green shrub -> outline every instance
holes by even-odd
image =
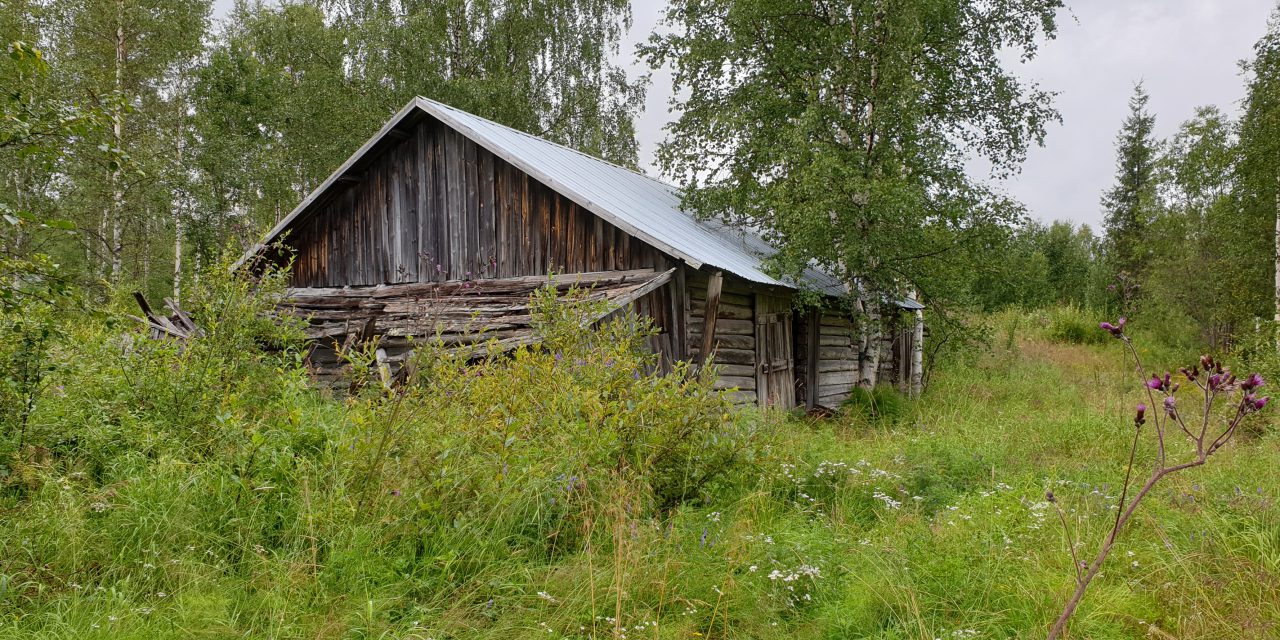
[[[1047,337],[1054,342],[1069,344],[1104,344],[1111,338],[1107,333],[1099,329],[1099,319],[1089,312],[1073,306],[1056,308],[1049,311],[1049,323],[1047,329]]]
[[[890,386],[881,385],[869,390],[862,387],[854,387],[849,398],[842,403],[841,410],[844,414],[870,419],[889,421],[895,421],[905,416],[911,407],[911,401],[902,393]]]

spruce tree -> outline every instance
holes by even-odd
[[[1144,242],[1145,231],[1153,219],[1158,205],[1155,171],[1158,149],[1154,135],[1155,117],[1148,110],[1149,97],[1142,84],[1138,82],[1129,101],[1129,114],[1125,120],[1117,137],[1116,184],[1102,196],[1102,206],[1105,213],[1104,226],[1107,238],[1106,246],[1110,265],[1116,273],[1123,273],[1140,280],[1149,261],[1149,254]]]

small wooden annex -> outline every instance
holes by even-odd
[[[652,319],[658,331],[648,345],[665,362],[698,358],[709,346],[721,371],[720,387],[736,389],[739,401],[784,407],[838,406],[857,381],[859,357],[851,318],[833,309],[795,311],[792,297],[801,286],[838,298],[841,284],[813,269],[798,283],[783,282],[765,273],[761,263],[772,250],[756,235],[685,214],[674,187],[649,177],[424,98],[417,98],[404,108],[242,258],[238,266],[294,260],[286,309],[309,318],[309,336],[318,342],[311,358],[319,375],[332,374],[336,360],[333,345],[361,332],[379,335],[389,360],[403,358],[412,348],[412,337],[439,336],[445,340],[472,340],[476,332],[510,347],[534,342],[527,297],[555,272],[557,287],[584,286],[593,296]],[[880,380],[904,384],[909,378],[910,331],[892,330],[885,332]],[[919,307],[909,300],[897,306]]]

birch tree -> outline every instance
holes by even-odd
[[[1236,175],[1240,233],[1236,250],[1252,255],[1255,259],[1239,265],[1260,285],[1268,275],[1273,277],[1274,288],[1271,304],[1276,324],[1276,348],[1280,351],[1280,8],[1270,18],[1266,34],[1255,44],[1255,58],[1244,65],[1248,80],[1248,91],[1239,128],[1239,157]],[[1262,261],[1255,258],[1269,254],[1271,258],[1267,263],[1270,273],[1265,275]]]
[[[167,242],[154,242],[165,236],[162,221],[171,207],[166,173],[176,169],[162,142],[167,139],[165,112],[176,95],[170,82],[175,66],[190,66],[202,53],[212,0],[52,0],[48,3],[50,49],[63,63],[57,66],[62,91],[81,100],[98,102],[110,115],[112,125],[106,135],[78,140],[71,150],[60,200],[72,212],[84,236],[87,266],[115,284],[127,278],[145,283],[153,252],[167,251]]]
[[[685,204],[696,213],[758,228],[780,250],[771,266],[781,274],[794,275],[813,262],[839,276],[862,315],[863,384],[873,384],[880,303],[913,287],[934,305],[945,304],[957,295],[947,274],[980,236],[978,230],[1017,219],[1022,211],[965,174],[966,160],[976,156],[988,162],[997,176],[1017,171],[1028,145],[1042,141],[1046,124],[1057,118],[1049,93],[1014,76],[999,60],[1034,57],[1040,42],[1055,35],[1059,0],[1014,0],[998,3],[974,3],[951,0],[674,0],[665,14],[665,27],[641,49],[651,67],[671,66],[680,115],[658,152],[659,164],[685,188]]]
[[[209,219],[192,223],[201,244],[220,241],[231,227],[247,240],[285,214],[412,97],[422,95],[624,165],[635,165],[636,145],[632,122],[643,95],[643,83],[629,78],[612,60],[631,15],[627,0],[553,0],[468,2],[463,0],[306,0],[272,5],[238,1],[198,80],[196,94],[202,200]]]

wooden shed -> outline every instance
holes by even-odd
[[[651,318],[658,331],[648,345],[665,362],[699,357],[708,347],[721,369],[720,386],[735,389],[739,401],[780,407],[838,405],[857,382],[860,355],[850,317],[831,309],[794,310],[793,295],[802,286],[836,298],[844,292],[838,280],[813,269],[800,282],[786,282],[768,275],[761,265],[772,249],[756,234],[685,214],[674,186],[422,97],[409,103],[243,257],[238,266],[293,260],[287,308],[310,319],[309,336],[319,341],[312,357],[321,373],[336,361],[332,345],[364,331],[378,334],[390,361],[406,356],[415,337],[439,336],[446,341],[473,340],[476,331],[509,347],[534,342],[527,296],[555,272],[557,286],[587,285],[592,296]],[[902,368],[901,334],[887,333],[882,361],[891,380],[905,383],[911,372]]]

